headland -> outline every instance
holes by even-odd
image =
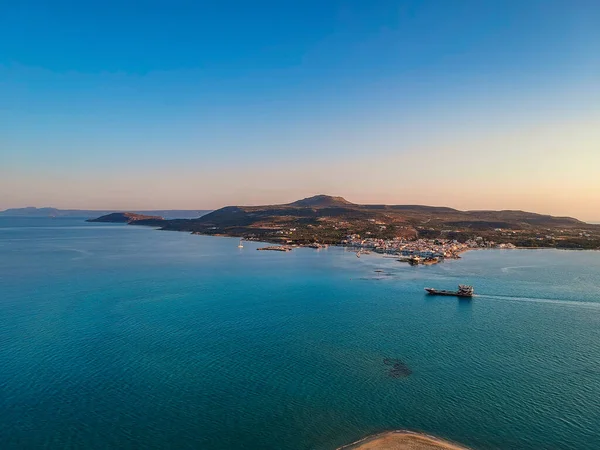
[[[161,216],[157,216],[133,213],[129,212],[115,212],[93,219],[88,219],[87,222],[94,222],[117,223],[122,223],[133,224],[131,223],[143,224],[148,221],[152,223],[156,221],[161,221],[166,220]]]

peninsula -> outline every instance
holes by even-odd
[[[95,219],[88,219],[87,222],[94,222],[117,223],[124,223],[133,224],[131,223],[143,224],[149,220],[152,224],[156,221],[162,221],[165,219],[160,216],[147,215],[128,212],[115,212],[100,217]]]
[[[240,237],[244,239],[288,245],[345,245],[376,249],[397,248],[408,245],[412,252],[421,244],[436,245],[452,254],[452,249],[509,247],[588,249],[600,249],[600,225],[589,224],[570,217],[559,217],[515,210],[489,211],[462,211],[446,207],[411,205],[363,205],[351,203],[343,198],[325,195],[318,195],[286,204],[259,206],[228,206],[194,219],[178,219],[168,220],[152,217],[125,221],[131,224],[153,226],[164,230],[183,231],[196,234]],[[92,220],[109,222],[113,220],[113,214]],[[117,221],[124,222],[123,215],[116,217]]]

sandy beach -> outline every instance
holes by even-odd
[[[371,436],[356,442],[339,448],[338,450],[468,450],[468,448],[460,445],[427,435],[408,431],[392,431]]]

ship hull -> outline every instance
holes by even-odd
[[[429,288],[425,288],[426,292],[430,295],[451,296],[467,298],[471,298],[474,294],[461,293],[457,291],[453,291],[439,290]]]

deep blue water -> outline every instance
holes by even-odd
[[[422,430],[481,449],[600,449],[600,252],[536,251],[473,251],[460,260],[418,269],[375,255],[359,257],[336,247],[325,250],[299,249],[290,253],[258,252],[253,242],[238,250],[236,239],[204,237],[123,225],[88,224],[76,219],[0,219],[0,448],[99,449],[331,449],[380,430],[403,428]],[[424,296],[423,286],[451,288],[462,282],[473,284],[481,295],[470,302]],[[408,378],[391,378],[383,358],[401,358],[413,372]]]

